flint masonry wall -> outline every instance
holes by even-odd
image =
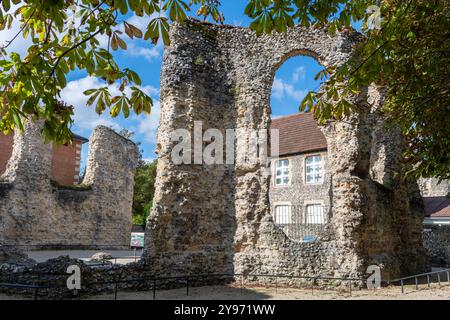
[[[300,221],[304,223],[306,218],[306,206],[311,203],[317,203],[323,205],[324,222],[327,224],[332,215],[330,203],[331,195],[331,175],[328,170],[327,165],[328,158],[326,150],[325,151],[311,152],[284,157],[279,158],[286,158],[290,160],[290,184],[286,186],[276,186],[273,174],[270,183],[270,190],[269,197],[271,205],[272,215],[275,215],[275,206],[279,203],[289,203],[292,207],[292,214],[300,216]],[[323,156],[323,165],[324,175],[322,183],[314,184],[305,184],[305,160],[308,156],[319,155]],[[272,168],[275,165],[273,161]]]
[[[319,29],[313,30],[296,27],[285,34],[259,37],[247,29],[226,26],[220,27],[190,21],[186,26],[174,26],[171,31],[171,46],[165,49],[161,80],[161,117],[158,136],[158,172],[153,210],[147,225],[146,246],[143,260],[155,274],[218,273],[226,272],[342,276],[365,276],[366,266],[373,264],[382,265],[384,278],[425,271],[428,267],[421,242],[421,222],[423,215],[420,200],[413,197],[408,186],[394,179],[390,169],[398,160],[398,148],[390,149],[391,139],[384,138],[378,111],[383,99],[374,87],[354,99],[361,112],[342,122],[331,123],[323,128],[329,147],[328,165],[332,176],[332,202],[333,218],[322,238],[317,243],[301,244],[293,243],[275,226],[271,215],[268,195],[270,179],[259,165],[175,165],[171,159],[171,150],[176,143],[170,140],[171,131],[182,128],[193,131],[194,121],[203,121],[203,129],[216,128],[221,130],[241,128],[268,129],[270,122],[270,97],[275,71],[287,59],[296,55],[309,55],[323,65],[339,64],[347,59],[357,38],[357,34],[339,34],[334,37]],[[235,152],[238,157],[242,153],[243,137],[237,135]]]
[[[52,144],[45,144],[40,134],[40,125],[28,123],[23,134],[16,134],[14,138],[14,148],[5,173],[0,179],[0,244],[33,248],[124,248],[129,247],[131,227],[131,210],[135,169],[138,156],[137,148],[134,143],[120,136],[110,129],[101,126],[96,128],[90,139],[90,147],[85,178],[81,185],[76,188],[67,188],[59,186],[51,181]]]
[[[423,197],[443,197],[448,196],[446,195],[450,193],[450,180],[444,180],[440,182],[439,181],[438,179],[434,178],[429,178],[427,179],[420,179],[418,183],[419,183],[420,190]]]

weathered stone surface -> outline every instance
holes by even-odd
[[[424,246],[431,259],[432,264],[436,266],[450,266],[450,226],[446,224],[441,224],[440,217],[432,217],[428,217],[428,223],[424,226],[423,239]],[[443,180],[440,183],[438,179],[432,178],[427,179],[420,179],[419,182],[420,192],[424,198],[445,197],[450,194],[450,180]],[[434,225],[429,223],[434,220]]]
[[[0,245],[0,264],[4,264],[21,265],[30,265],[35,263],[35,261],[27,256],[26,254],[21,251],[17,248],[6,246]]]
[[[68,256],[63,256],[32,265],[18,266],[11,264],[0,264],[0,283],[19,284],[26,285],[39,286],[44,287],[37,290],[26,288],[16,288],[0,287],[0,292],[17,295],[25,295],[32,296],[36,295],[38,299],[77,299],[91,295],[114,292],[116,282],[117,284],[117,289],[122,290],[132,289],[133,290],[149,290],[153,288],[154,282],[153,277],[146,266],[141,263],[131,263],[125,266],[108,264],[99,266],[90,266],[86,264],[81,260],[73,259]],[[67,287],[67,282],[72,273],[67,273],[69,267],[77,265],[80,269],[81,289],[77,290],[69,290]],[[156,289],[181,287],[186,285],[186,278],[179,279],[158,279]],[[196,283],[191,282],[191,285]]]
[[[90,257],[90,261],[102,261],[110,259],[113,259],[113,257],[110,253],[104,252],[99,252],[94,254],[93,254],[91,258]]]
[[[192,132],[195,121],[203,121],[203,131],[215,127],[223,132],[227,129],[268,129],[270,121],[270,97],[275,71],[287,59],[296,55],[310,55],[323,65],[339,64],[349,58],[352,46],[358,38],[358,34],[339,34],[332,36],[322,29],[311,30],[296,26],[285,34],[256,36],[250,29],[213,26],[190,21],[186,26],[174,26],[171,30],[171,46],[165,49],[161,82],[161,117],[158,136],[158,172],[153,210],[147,226],[144,260],[155,274],[223,273],[228,272],[363,277],[369,264],[382,264],[384,277],[393,277],[427,270],[426,256],[421,243],[421,224],[424,212],[409,185],[394,179],[393,173],[398,157],[397,148],[389,149],[393,139],[385,138],[378,110],[383,98],[374,87],[354,99],[361,111],[345,121],[332,123],[323,128],[328,144],[328,165],[332,178],[332,221],[322,241],[311,244],[292,243],[274,224],[270,213],[269,196],[269,179],[260,164],[250,165],[175,165],[171,159],[171,151],[176,143],[169,139],[174,129],[187,129]],[[245,138],[237,135],[235,152],[238,158]]]
[[[81,186],[69,188],[59,186],[51,182],[51,144],[45,144],[40,134],[40,125],[28,123],[24,134],[16,134],[13,153],[0,185],[0,244],[16,245],[22,248],[65,248],[93,248],[100,247],[123,248],[129,246],[131,229],[131,210],[135,168],[137,163],[138,154],[136,144],[120,136],[110,129],[102,126],[96,128],[91,138],[86,174]]]
[[[450,264],[450,226],[446,225],[434,225],[430,226],[425,226],[423,234],[423,238],[424,246],[427,252],[431,259],[432,264],[435,266],[441,266],[448,267]]]
[[[420,179],[419,181],[419,185],[421,194],[425,197],[433,197],[446,196],[450,194],[450,180],[444,180],[440,182],[439,181],[439,180],[435,178],[429,178],[427,179]]]

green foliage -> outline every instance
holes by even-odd
[[[150,212],[152,206],[152,202],[155,190],[156,170],[156,161],[150,163],[146,163],[141,161],[136,171],[135,176],[135,182],[133,200],[133,223],[140,225],[145,225],[145,222]]]
[[[148,218],[150,214],[151,209],[153,205],[152,202],[149,202],[144,208],[142,213],[140,214],[133,215],[132,220],[133,225],[136,225],[145,226]]]
[[[328,68],[325,75],[319,75],[328,79],[318,92],[307,95],[301,105],[301,110],[313,111],[322,123],[330,119],[342,119],[355,111],[355,107],[349,101],[366,87],[372,84],[384,86],[387,95],[383,110],[391,124],[400,127],[405,138],[404,171],[405,176],[426,177],[434,176],[444,179],[450,179],[450,89],[448,68],[444,67],[450,63],[450,32],[448,27],[450,20],[450,2],[442,0],[431,1],[419,0],[401,2],[395,5],[388,1],[382,1],[380,6],[382,20],[380,29],[369,30],[364,26],[364,39],[356,48],[349,62],[337,68]],[[355,16],[351,9],[350,16]]]
[[[116,117],[122,113],[127,118],[132,110],[135,114],[150,113],[153,103],[151,98],[139,88],[141,81],[138,74],[127,68],[121,69],[114,60],[110,50],[127,50],[127,45],[123,37],[149,39],[156,44],[161,37],[165,45],[170,44],[169,33],[169,23],[174,21],[183,22],[187,17],[186,13],[193,4],[200,7],[198,14],[206,18],[210,15],[216,22],[222,22],[223,18],[218,9],[219,2],[212,0],[193,0],[188,4],[181,0],[65,0],[2,0],[0,8],[0,30],[10,29],[14,20],[20,21],[21,26],[20,31],[12,36],[0,50],[0,131],[7,134],[16,129],[23,130],[24,119],[44,120],[43,132],[46,139],[61,143],[69,143],[72,136],[70,130],[72,124],[73,108],[59,101],[61,90],[66,87],[68,74],[72,71],[79,70],[86,71],[89,75],[103,79],[106,86],[96,89],[91,89],[84,92],[89,97],[88,106],[92,106],[99,115],[109,109],[111,116]],[[31,43],[24,58],[15,52],[7,53],[7,48],[20,36],[30,39]],[[142,30],[122,19],[124,15],[131,12],[139,16],[152,16],[146,30]],[[119,83],[120,95],[111,96],[111,85]],[[107,48],[100,47],[99,36],[106,36],[108,40]],[[132,91],[128,94],[125,93],[127,86]]]
[[[366,87],[372,84],[384,86],[387,94],[384,111],[391,123],[399,127],[405,137],[405,174],[426,177],[434,176],[444,179],[450,179],[450,78],[448,67],[450,60],[450,2],[445,0],[411,0],[395,2],[388,0],[377,1],[371,0],[352,1],[348,0],[309,1],[287,0],[277,1],[265,0],[249,0],[245,13],[254,20],[249,26],[258,33],[283,32],[294,24],[307,27],[326,27],[331,34],[338,32],[349,32],[353,22],[363,21],[363,37],[349,62],[339,67],[331,66],[323,70],[317,77],[326,81],[317,92],[310,92],[301,103],[300,110],[314,112],[319,121],[323,123],[331,119],[342,119],[355,111],[355,106],[351,103],[352,99]],[[380,28],[369,28],[368,21],[381,18]],[[368,10],[374,5],[378,5],[379,12]]]
[[[244,13],[252,19],[250,26],[257,34],[283,32],[295,25],[327,28],[330,33],[351,31],[353,22],[363,21],[363,36],[350,61],[340,66],[329,66],[317,76],[326,81],[319,91],[308,94],[301,105],[301,110],[313,111],[321,122],[346,117],[356,110],[350,101],[370,84],[385,85],[387,96],[384,111],[392,123],[400,127],[405,137],[405,172],[417,176],[436,176],[443,179],[450,178],[450,88],[448,71],[450,46],[450,2],[446,0],[410,0],[394,2],[390,0],[329,0],[311,1],[289,0],[249,0]],[[171,22],[183,23],[194,5],[198,8],[196,15],[221,23],[225,20],[218,0],[138,0],[51,0],[3,0],[0,7],[0,30],[9,29],[15,19],[21,22],[21,29],[0,51],[0,115],[0,132],[9,133],[16,128],[23,130],[23,119],[45,119],[44,132],[46,139],[64,143],[71,141],[72,108],[58,101],[61,91],[67,84],[67,75],[73,70],[82,70],[105,81],[105,87],[85,91],[89,98],[88,105],[95,107],[96,112],[100,114],[108,110],[113,117],[151,111],[152,101],[139,87],[141,83],[138,75],[128,68],[120,69],[111,54],[111,50],[127,50],[127,45],[123,37],[146,39],[156,43],[161,39],[166,46],[170,44],[169,31]],[[6,50],[20,34],[32,40],[25,58],[14,52],[6,55]],[[119,18],[128,13],[151,17],[145,31]],[[369,28],[368,21],[382,17],[380,28]],[[110,85],[120,83],[120,95],[111,96]],[[108,38],[108,48],[102,48],[97,38],[100,34]],[[367,11],[373,5],[379,5],[379,12]],[[125,87],[131,87],[131,94],[125,94]]]

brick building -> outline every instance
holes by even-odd
[[[316,121],[311,113],[300,113],[271,120],[271,129],[279,129],[279,157],[271,159],[272,177],[269,195],[274,222],[294,241],[303,242],[310,242],[315,240],[317,236],[330,220],[333,214],[333,209],[330,205],[332,192],[331,187],[332,176],[327,169],[327,142]],[[450,263],[450,200],[447,196],[450,192],[450,181],[444,181],[440,182],[436,179],[420,179],[418,182],[423,199],[425,212],[424,223],[424,244],[434,263]]]
[[[0,132],[0,175],[1,175],[5,172],[7,163],[10,158],[12,154],[13,140],[13,134],[8,135],[4,135],[4,134]]]
[[[330,221],[332,215],[331,200],[331,175],[326,171],[327,149],[327,142],[311,113],[301,113],[272,120],[271,129],[279,129],[279,157],[271,159],[272,176],[269,197],[275,223],[284,230],[287,235],[293,240],[303,242],[313,241],[324,225]]]
[[[78,183],[80,168],[81,151],[82,145],[88,141],[87,139],[75,134],[73,136],[73,144],[65,146],[57,146],[53,148],[52,167],[52,172],[53,180],[61,185],[73,185]],[[11,158],[14,141],[13,134],[7,135],[0,133],[0,176],[5,172],[8,161]]]

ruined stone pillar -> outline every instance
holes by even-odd
[[[376,150],[385,150],[389,154],[391,149],[375,147],[373,141],[382,144],[386,141],[375,137],[383,134],[370,105],[373,102],[367,92],[354,99],[360,112],[343,121],[331,123],[323,128],[328,144],[328,167],[333,178],[331,208],[333,216],[321,240],[313,243],[297,243],[290,240],[273,222],[268,199],[269,181],[262,164],[246,165],[238,164],[209,166],[198,164],[175,165],[170,155],[176,143],[171,138],[172,131],[182,128],[194,134],[196,121],[202,121],[204,129],[268,129],[270,122],[270,95],[275,73],[279,66],[289,58],[298,55],[309,55],[325,66],[340,64],[348,59],[352,48],[358,38],[358,34],[343,34],[331,35],[325,30],[296,27],[283,34],[257,36],[249,29],[188,21],[186,25],[176,25],[171,28],[171,45],[165,49],[161,79],[161,118],[158,136],[158,172],[153,210],[147,224],[146,247],[143,260],[156,275],[222,272],[364,277],[368,265],[380,263],[386,276],[398,276],[411,271],[423,271],[427,265],[420,257],[423,251],[420,242],[417,214],[409,205],[410,199],[405,182],[397,181],[395,189],[389,189],[376,180],[397,165],[398,157],[394,154],[385,156]],[[239,156],[246,138],[238,134],[235,140],[235,153]],[[393,163],[384,166],[374,165],[373,154],[383,157]],[[376,178],[370,173],[377,171]]]
[[[22,184],[28,188],[35,189],[39,189],[46,184],[51,174],[52,148],[52,144],[45,143],[41,133],[42,127],[42,122],[35,123],[28,121],[24,125],[25,129],[23,133],[14,135],[14,145],[12,154],[3,177],[8,181],[14,181],[15,183]]]
[[[134,173],[138,159],[138,151],[135,144],[106,127],[97,127],[91,137],[86,176],[82,184],[77,186],[60,186],[51,182],[52,145],[44,143],[40,134],[41,124],[27,123],[25,132],[15,134],[13,154],[0,184],[0,245],[16,246],[21,248],[58,249],[64,248],[77,249],[95,248],[106,249],[110,248],[119,249],[129,248],[131,232],[132,206],[134,179]]]

